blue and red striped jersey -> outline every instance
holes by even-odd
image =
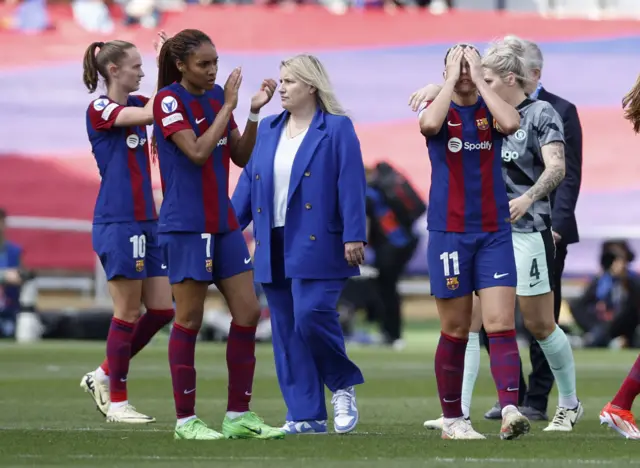
[[[193,163],[178,147],[171,139],[171,135],[182,130],[193,130],[198,138],[209,128],[224,103],[224,91],[219,85],[199,96],[193,95],[177,82],[160,90],[155,97],[153,113],[154,117],[154,127],[164,193],[159,222],[159,232],[181,232],[222,233],[240,228],[235,213],[229,198],[230,133],[238,127],[232,117],[223,136],[204,165],[200,166]]]
[[[114,127],[116,116],[127,106],[144,107],[148,101],[147,97],[136,95],[128,97],[126,106],[117,103],[105,96],[101,96],[89,104],[86,115],[86,123],[88,136],[101,178],[100,188],[94,211],[94,223],[99,224],[117,222],[146,221],[158,219],[152,189],[149,149],[146,126]]]
[[[484,101],[479,97],[477,103],[471,106],[459,106],[452,102],[447,117],[439,133],[426,139],[432,169],[427,218],[428,230],[451,232],[492,232],[504,229],[510,229],[509,216],[509,202],[501,171],[501,151],[504,135],[497,130],[494,120]]]

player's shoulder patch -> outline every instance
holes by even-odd
[[[98,112],[102,112],[111,102],[108,98],[104,97],[100,97],[100,98],[95,99],[90,105],[94,110]]]
[[[160,107],[162,112],[167,115],[172,113],[178,110],[178,97],[171,89],[165,88],[159,92],[155,98],[156,100],[160,100]]]
[[[92,121],[97,122],[101,120],[107,122],[113,116],[113,112],[121,106],[117,103],[106,97],[99,97],[90,103],[87,111],[89,116],[91,116]]]

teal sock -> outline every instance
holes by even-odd
[[[463,414],[465,418],[469,418],[473,390],[479,372],[480,362],[480,352],[479,333],[470,332],[469,335],[465,354],[463,382],[461,400]]]
[[[565,408],[574,408],[578,405],[578,401],[576,391],[576,383],[575,366],[573,354],[569,341],[562,329],[557,325],[555,329],[545,340],[537,340],[546,357],[557,384],[559,396],[559,406]]]

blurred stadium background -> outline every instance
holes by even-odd
[[[636,136],[622,116],[620,101],[640,73],[640,0],[470,0],[403,2],[360,0],[282,1],[240,1],[106,0],[10,0],[0,6],[0,206],[9,212],[7,238],[24,247],[24,265],[37,273],[29,294],[38,311],[71,314],[110,310],[102,271],[91,248],[91,220],[99,179],[85,131],[85,109],[91,98],[82,85],[81,56],[91,41],[118,38],[134,42],[143,51],[147,74],[141,91],[151,94],[156,77],[152,41],[158,27],[171,34],[185,28],[199,28],[210,34],[221,55],[219,81],[223,80],[234,67],[243,66],[244,79],[235,120],[245,122],[249,98],[264,77],[277,77],[280,59],[297,52],[314,52],[326,63],[338,94],[354,118],[367,164],[385,160],[402,170],[426,198],[429,182],[429,166],[425,146],[407,102],[411,92],[427,83],[441,80],[443,52],[454,42],[468,41],[482,48],[493,38],[513,33],[538,42],[546,58],[542,81],[546,88],[576,104],[582,121],[584,140],[582,189],[577,210],[581,242],[570,246],[565,273],[567,297],[577,296],[599,269],[600,245],[609,238],[626,238],[636,252],[640,251],[640,161]],[[66,402],[57,414],[73,410],[75,379],[99,363],[104,344],[89,346],[64,343],[37,348],[0,347],[0,373],[13,376],[1,401],[8,404],[26,392],[34,398],[42,396],[35,390],[26,390],[26,382],[42,371],[42,359],[49,357],[60,379],[55,388]],[[405,299],[405,315],[411,322],[435,318],[428,291],[424,240],[407,269],[401,288]],[[578,355],[579,367],[608,389],[593,390],[591,412],[598,410],[629,367],[634,357],[627,353],[612,366],[610,358]],[[418,327],[413,344],[423,343],[409,353],[406,369],[395,368],[390,356],[387,370],[382,355],[356,353],[364,368],[395,379],[400,371],[418,373],[435,341],[422,338],[427,332]],[[151,367],[134,367],[149,387],[155,378],[168,384],[162,347],[141,360]],[[39,427],[38,415],[11,408],[1,424],[11,429]],[[257,374],[269,380],[274,418],[283,416],[270,367]],[[404,397],[421,401],[417,408],[428,417],[423,388],[407,386]],[[64,430],[75,422],[63,416],[59,427],[52,416],[45,425]],[[171,420],[168,389],[162,406],[167,422]],[[488,407],[494,400],[487,380],[487,394],[478,401]],[[93,334],[85,329],[82,338],[106,337],[106,327]],[[262,114],[279,112],[279,102],[275,99]],[[433,466],[452,463],[433,455]],[[87,410],[80,425],[92,428]],[[430,411],[437,414],[437,399],[429,400]],[[524,464],[536,464],[533,448]],[[13,455],[18,466],[30,460]],[[235,168],[231,177],[233,187],[239,171]],[[87,462],[80,452],[74,463]],[[212,289],[211,304],[220,304]],[[371,449],[363,446],[360,457]],[[216,403],[205,399],[202,406]],[[24,415],[24,422],[13,424]]]

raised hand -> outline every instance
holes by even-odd
[[[162,30],[157,33],[157,37],[153,42],[153,46],[156,53],[156,61],[158,62],[160,52],[164,44],[169,38],[169,37],[164,30]]]
[[[259,91],[252,97],[251,102],[251,112],[256,113],[265,105],[269,102],[274,94],[277,87],[276,81],[272,79],[265,79],[262,83]]]
[[[227,80],[224,87],[224,91],[225,105],[229,106],[232,110],[236,108],[238,103],[238,94],[239,90],[242,80],[242,72],[239,66],[232,71]]]

